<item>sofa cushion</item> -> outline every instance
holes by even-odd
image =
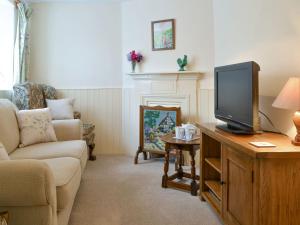
[[[0,161],[3,160],[9,160],[10,159],[6,150],[2,143],[0,143]]]
[[[21,142],[20,147],[24,147],[29,145],[48,142],[57,141],[57,140],[53,126],[51,122],[52,120],[50,111],[47,107],[43,109],[21,110],[17,112],[17,116],[20,132]]]
[[[86,164],[87,158],[87,147],[85,141],[81,140],[72,140],[74,141],[53,142],[37,144],[29,146],[23,148],[19,148],[11,154],[9,155],[11,159],[45,159],[65,157],[71,157],[79,159],[81,164],[81,168],[84,168]]]
[[[8,154],[12,152],[18,147],[20,139],[19,132],[18,124],[15,113],[16,107],[13,103],[6,99],[0,99],[0,142],[2,142],[6,149],[8,153]]]
[[[60,158],[41,160],[47,163],[53,173],[56,187],[57,197],[57,210],[59,211],[64,209],[68,204],[68,203],[74,199],[79,187],[81,179],[81,170],[80,161],[77,159],[69,157],[63,157],[65,158]]]

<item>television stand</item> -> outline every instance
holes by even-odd
[[[222,130],[233,134],[242,135],[250,135],[254,134],[254,132],[249,130],[245,130],[239,129],[233,126],[226,124],[219,124],[221,125],[217,125],[216,127]]]
[[[200,197],[208,203],[226,225],[300,225],[300,215],[300,148],[291,144],[290,138],[283,135],[271,133],[265,133],[257,135],[237,135],[220,130],[216,128],[215,124],[197,124],[201,132],[200,159]],[[273,148],[256,148],[248,143],[255,141],[264,141],[272,143],[277,146]]]

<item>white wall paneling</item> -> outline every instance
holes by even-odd
[[[90,122],[94,123],[96,127],[95,132],[96,135],[95,140],[96,147],[94,151],[97,154],[124,154],[124,150],[121,146],[122,128],[122,88],[102,88],[100,89],[58,89],[59,97],[66,97],[75,98],[75,110],[80,111],[82,115],[82,122]]]

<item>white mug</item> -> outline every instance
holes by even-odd
[[[185,135],[185,129],[179,126],[175,127],[175,135],[177,139],[184,139]]]
[[[192,128],[186,128],[185,131],[185,139],[188,141],[193,139],[193,135],[195,134],[195,130]]]

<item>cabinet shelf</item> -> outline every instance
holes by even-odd
[[[221,199],[221,185],[219,181],[211,180],[207,180],[206,179],[205,184],[215,195],[220,201]]]
[[[219,158],[205,158],[205,162],[206,162],[219,173],[221,174],[221,159]]]
[[[202,193],[202,197],[209,203],[210,203],[213,209],[216,210],[217,214],[219,214],[220,216],[221,212],[221,201],[217,200],[213,195],[213,194],[207,191],[203,192]]]

